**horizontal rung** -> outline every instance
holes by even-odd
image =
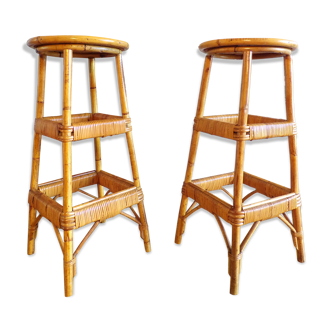
[[[75,175],[72,178],[72,183],[73,193],[81,189],[79,188],[98,184],[109,189],[112,194],[101,198],[97,198],[86,203],[73,207],[73,212],[68,213],[64,213],[62,206],[51,198],[53,196],[63,196],[63,179],[56,180],[39,185],[38,190],[30,190],[29,195],[29,204],[35,208],[44,217],[49,220],[58,228],[70,230],[78,228],[95,221],[108,219],[118,214],[124,209],[136,204],[143,200],[143,194],[141,188],[136,188],[133,182],[121,178],[104,171],[93,171]]]
[[[299,194],[292,193],[290,189],[269,181],[244,172],[243,183],[256,189],[256,192],[272,198],[260,202],[243,206],[242,211],[235,212],[232,206],[208,191],[221,190],[223,186],[233,184],[234,177],[234,173],[228,173],[194,180],[189,183],[184,183],[182,191],[183,194],[193,199],[203,208],[211,213],[219,216],[229,223],[236,225],[241,225],[257,221],[265,220],[276,217],[283,213],[294,209],[301,206],[301,198]]]
[[[204,178],[193,180],[192,183],[198,186],[203,189],[208,191],[221,190],[222,187],[228,185],[233,184],[234,176],[234,172],[230,172],[232,173],[228,173]]]
[[[246,172],[244,172],[243,181],[244,184],[251,187],[256,188],[257,192],[271,198],[277,197],[291,193],[291,189],[280,185],[262,178],[256,176]]]
[[[254,188],[260,193],[266,196],[271,198],[280,196],[285,195],[291,193],[291,190],[288,188],[245,172],[244,173],[243,182],[244,184]],[[196,185],[205,190],[209,191],[222,190],[222,187],[228,185],[232,185],[234,178],[234,172],[226,173],[225,174],[217,175],[199,179],[192,180],[192,183]]]
[[[285,195],[256,203],[244,206],[243,207],[243,211],[245,212],[244,223],[245,224],[251,223],[256,221],[260,221],[270,219],[276,217],[285,212],[293,210],[301,206],[301,200],[299,194],[291,193],[292,194]]]
[[[98,183],[98,172],[94,171],[87,172],[75,175],[72,176],[72,191],[73,193],[77,191],[81,188],[96,184]],[[44,194],[50,197],[56,196],[58,195],[63,196],[63,178],[44,183],[38,185],[38,190]]]
[[[35,120],[35,132],[42,135],[64,142],[81,140],[90,138],[103,137],[121,134],[131,130],[130,119],[124,119],[123,117],[98,113],[94,114],[88,113],[82,114],[73,114],[71,118],[72,120],[72,125],[68,127],[63,127],[62,124],[63,117],[59,116],[39,118]]]
[[[182,190],[183,194],[195,200],[199,205],[199,206],[213,214],[215,214],[227,221],[228,219],[228,213],[232,206],[197,185],[193,183],[184,183]]]
[[[238,126],[238,115],[222,115],[218,116],[208,116],[200,118],[196,118],[194,128],[195,130],[222,137],[235,140],[253,140],[287,136],[291,136],[297,134],[296,123],[287,121],[287,120],[264,117],[252,115],[248,115],[248,124],[245,126]]]

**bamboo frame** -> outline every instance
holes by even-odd
[[[198,102],[196,114],[196,118],[200,118],[203,116],[205,105],[210,74],[212,64],[212,60],[210,56],[206,56],[202,76],[201,84]],[[197,150],[199,138],[199,132],[193,129],[193,132],[190,149],[187,167],[185,178],[185,182],[188,183],[191,181],[192,177],[193,169],[196,157]],[[183,218],[186,212],[188,200],[188,196],[183,194],[181,201],[179,214],[175,239],[175,243],[181,244],[182,239],[182,235],[185,230],[185,224],[186,220]]]
[[[95,59],[89,59],[89,72],[90,90],[91,106],[92,114],[94,114],[98,113],[97,94],[96,87],[95,66]],[[94,137],[95,159],[95,163],[97,173],[98,172],[102,170],[101,155],[101,148],[100,137],[96,137],[95,139]],[[99,198],[104,197],[104,191],[103,186],[102,186],[98,184],[98,196]],[[101,222],[103,223],[107,220],[103,220]]]
[[[67,48],[64,52],[64,57],[63,64],[64,68],[63,81],[63,127],[65,128],[71,126],[71,110],[72,88],[72,67],[73,51]],[[71,142],[62,142],[63,158],[63,210],[64,214],[72,212],[72,165],[71,146]],[[73,293],[73,230],[64,230],[64,273],[65,295],[67,297],[71,296]]]
[[[125,119],[129,118],[129,113],[124,74],[123,67],[122,54],[118,54],[116,57],[116,63],[118,83],[119,89],[120,99],[122,114]],[[136,157],[135,153],[133,140],[133,136],[131,131],[126,132],[126,136],[129,153],[134,183],[137,188],[140,188],[140,181],[139,177]],[[140,219],[143,227],[143,231],[141,233],[143,236],[144,243],[146,252],[150,252],[151,250],[150,238],[149,233],[144,204],[142,201],[138,203],[138,207]]]
[[[39,56],[38,79],[37,97],[36,108],[36,118],[42,118],[44,114],[45,87],[46,73],[46,67],[47,57],[43,55]],[[34,137],[33,150],[33,155],[31,173],[31,180],[30,189],[37,189],[38,185],[39,169],[40,162],[41,140],[41,135],[36,133],[35,133]],[[36,223],[36,209],[29,205],[29,219],[28,242],[27,251],[28,255],[34,254],[35,250],[35,240],[37,235],[38,221]]]
[[[229,139],[240,141],[245,140],[255,140],[296,135],[297,129],[295,122],[293,122],[281,119],[276,119],[252,115],[248,115],[248,121],[246,125],[238,125],[238,115],[228,114],[229,115],[215,116],[207,116],[199,119],[195,119],[195,123],[194,128],[195,130],[222,137]]]
[[[224,238],[228,252],[229,261],[230,293],[234,295],[238,294],[241,263],[242,256],[245,248],[256,229],[262,221],[277,217],[283,221],[290,229],[299,262],[304,262],[303,232],[301,218],[301,198],[299,193],[297,163],[296,142],[297,129],[294,117],[292,98],[292,91],[291,52],[297,48],[297,43],[286,40],[264,38],[240,39],[213,40],[203,43],[199,46],[200,50],[207,54],[204,65],[198,106],[194,124],[193,133],[185,179],[182,189],[182,196],[175,239],[175,243],[180,244],[186,223],[186,218],[201,208],[213,214],[218,223]],[[251,70],[252,60],[268,58],[284,56],[286,107],[287,119],[276,119],[248,114]],[[291,187],[287,188],[277,184],[247,173],[243,169],[245,145],[244,141],[288,136],[291,165]],[[211,67],[212,57],[219,57],[229,59],[243,59],[242,78],[239,113],[213,116],[203,116],[204,106]],[[234,172],[192,180],[192,173],[194,165],[200,132],[235,140],[237,145]],[[269,199],[256,203],[244,205],[244,202],[256,193],[265,194]],[[222,190],[233,199],[233,205],[229,204],[211,193],[216,190]],[[232,225],[232,244],[230,245],[220,217]],[[240,243],[240,232],[241,226],[249,223],[253,223],[245,238]],[[256,188],[243,198],[243,184]],[[232,195],[223,187],[227,185],[234,185],[234,194]],[[293,219],[293,225],[284,212],[292,211]],[[194,202],[186,212],[188,198],[193,198]]]
[[[71,33],[61,33],[57,34],[35,35],[27,38],[27,45],[35,50],[37,54],[54,57],[63,58],[65,49],[72,49],[74,58],[106,58],[113,57],[117,54],[120,54],[124,51],[130,50],[131,44],[129,40],[124,39],[111,36],[105,36],[89,34]]]
[[[39,55],[39,66],[37,104],[31,182],[28,201],[29,208],[28,254],[33,254],[35,249],[35,241],[39,221],[43,216],[51,222],[63,254],[65,297],[73,295],[73,278],[76,274],[76,257],[87,240],[99,224],[107,219],[120,214],[138,224],[141,237],[144,241],[144,245],[147,252],[151,251],[148,226],[146,219],[143,200],[144,196],[141,188],[133,142],[131,122],[129,115],[125,87],[121,53],[130,47],[126,42],[105,38],[81,36],[48,36],[32,38],[28,41],[28,45],[36,50]],[[116,56],[116,60],[122,116],[118,116],[98,113],[95,70],[95,58]],[[134,181],[129,181],[103,171],[101,161],[101,137],[123,134],[126,133]],[[46,60],[47,56],[63,57],[63,116],[56,116],[44,117],[44,105]],[[72,73],[72,62],[74,57],[88,58],[91,107],[91,113],[77,114],[71,115]],[[63,178],[38,185],[38,176],[41,138],[44,135],[62,142],[63,170]],[[72,167],[71,142],[94,137],[95,159],[95,170],[72,176]],[[86,225],[90,223],[94,223],[75,251],[73,253],[73,230]],[[75,191],[91,197],[93,200],[76,206],[72,206],[72,195]],[[81,189],[91,185],[97,185],[98,191],[98,198]],[[63,207],[54,200],[63,195]],[[134,216],[121,211],[129,207],[133,211]],[[131,206],[138,204],[139,216]],[[63,239],[58,229],[63,229]],[[109,191],[104,195],[105,186]],[[40,213],[36,219],[36,211]]]
[[[286,56],[284,59],[285,81],[286,110],[287,116],[287,121],[295,121],[293,106],[293,95],[292,60],[291,56]],[[290,136],[288,139],[289,144],[290,164],[291,186],[291,190],[297,194],[299,193],[298,169],[297,154],[297,145],[296,136]],[[303,233],[302,224],[301,210],[302,209],[298,208],[292,211],[293,224],[297,232]],[[303,235],[297,238],[297,260],[302,263],[305,262],[305,253],[304,246]]]
[[[273,38],[233,38],[231,39],[223,39],[208,41],[199,45],[200,50],[208,55],[218,58],[238,60],[242,60],[245,51],[253,51],[252,58],[253,60],[258,59],[264,59],[288,56],[298,47],[297,43],[288,40]]]

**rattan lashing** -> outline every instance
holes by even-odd
[[[262,221],[277,217],[289,227],[299,262],[304,262],[305,258],[301,212],[301,197],[299,193],[296,140],[297,128],[294,120],[291,57],[291,52],[297,48],[297,43],[287,40],[263,38],[232,39],[216,40],[203,43],[199,46],[200,50],[206,54],[196,115],[194,122],[193,132],[185,179],[182,189],[182,196],[175,239],[176,244],[180,244],[185,230],[187,218],[201,208],[213,214],[219,225],[228,251],[230,283],[230,293],[234,295],[238,294],[240,269],[244,249],[254,232]],[[248,114],[251,68],[252,60],[269,58],[284,57],[286,107],[287,119],[276,119]],[[289,144],[291,179],[291,186],[288,188],[247,173],[243,169],[245,142],[249,140],[269,139],[277,137],[288,137]],[[243,63],[240,105],[238,114],[203,116],[213,57],[228,59],[242,59]],[[235,168],[234,172],[192,180],[193,171],[199,139],[200,132],[237,141]],[[251,204],[243,204],[247,199],[257,193],[267,196],[267,200]],[[223,190],[233,201],[232,205],[212,194],[217,190]],[[232,238],[230,243],[220,218],[232,225]],[[251,223],[253,224],[241,243],[240,238],[241,226]],[[244,184],[255,189],[243,198],[242,189]],[[223,186],[234,185],[234,195],[230,194]],[[285,212],[292,211],[293,221],[292,223]],[[187,209],[188,198],[195,202]]]
[[[151,251],[148,226],[145,213],[143,192],[141,188],[133,142],[131,122],[128,110],[121,53],[128,49],[129,45],[125,42],[112,39],[82,36],[48,36],[32,38],[28,41],[28,45],[36,50],[39,55],[38,89],[31,183],[28,200],[29,208],[28,255],[34,254],[35,249],[35,241],[37,234],[38,224],[42,217],[48,219],[52,224],[64,256],[64,274],[65,296],[71,296],[73,292],[73,278],[76,274],[76,258],[83,245],[98,225],[108,219],[120,214],[138,224],[140,234],[147,252]],[[98,113],[95,71],[95,59],[100,57],[115,57],[117,69],[122,116],[118,116]],[[100,137],[126,134],[134,182],[113,175],[102,170],[101,163],[101,156]],[[54,56],[63,57],[64,66],[63,89],[63,115],[44,117],[45,78],[47,56]],[[71,114],[72,61],[74,57],[88,58],[89,66],[90,92],[92,113]],[[41,141],[43,135],[62,142],[63,166],[63,178],[38,185],[38,181]],[[71,157],[71,144],[75,141],[94,138],[96,170],[72,176]],[[73,249],[73,231],[90,223],[94,223],[75,251]],[[88,202],[72,207],[72,195],[77,191],[93,199]],[[98,198],[82,189],[84,188],[95,184],[98,189]],[[59,197],[63,197],[63,206],[56,201]],[[126,207],[130,209],[133,215],[123,212]],[[134,211],[133,205],[138,205],[138,212]],[[63,229],[63,238],[58,230]],[[106,195],[103,188],[107,189]],[[35,216],[38,210],[39,216]]]

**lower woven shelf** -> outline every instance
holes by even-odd
[[[257,221],[261,221],[277,217],[281,214],[295,209],[301,206],[301,195],[290,191],[291,189],[258,177],[244,172],[243,183],[256,189],[253,193],[259,193],[271,198],[260,202],[246,205],[243,205],[242,211],[235,212],[233,206],[212,194],[210,191],[223,190],[223,186],[232,185],[234,180],[234,172],[225,174],[213,176],[195,180],[189,183],[184,183],[182,193],[195,201],[204,209],[215,215],[219,216],[227,222],[233,225],[243,225]]]
[[[134,183],[111,174],[104,171],[91,171],[85,173],[74,175],[72,179],[72,193],[76,192],[85,187],[93,185],[100,185],[107,188],[112,194],[99,198],[93,200],[73,207],[73,211],[68,213],[63,213],[63,206],[56,202],[54,198],[63,197],[63,179],[56,180],[39,185],[37,190],[30,190],[28,201],[30,205],[38,211],[44,217],[53,223],[56,227],[66,230],[76,229],[99,220],[104,220],[116,216],[124,209],[134,205],[143,200],[143,194],[141,188],[135,187]]]

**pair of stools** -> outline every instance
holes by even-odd
[[[288,40],[261,38],[231,39],[209,41],[201,44],[198,48],[206,54],[186,174],[182,190],[182,196],[176,233],[175,242],[180,245],[187,218],[202,207],[216,217],[228,250],[229,264],[229,274],[231,278],[230,294],[238,295],[239,277],[243,250],[261,221],[277,217],[290,228],[299,263],[305,261],[301,216],[301,200],[299,192],[297,165],[296,130],[293,107],[291,52],[297,48],[297,44]],[[73,292],[73,278],[76,273],[76,256],[88,238],[100,223],[120,214],[137,223],[147,252],[151,251],[149,235],[133,142],[132,129],[128,109],[121,54],[130,47],[126,42],[105,38],[82,36],[50,36],[33,38],[28,41],[28,45],[36,50],[39,56],[38,86],[32,168],[31,185],[28,201],[29,209],[28,254],[34,254],[38,223],[43,216],[52,223],[64,257],[64,274],[65,296],[71,296]],[[284,56],[286,105],[287,120],[276,119],[248,114],[249,104],[249,94],[252,59],[263,59]],[[245,141],[288,136],[291,168],[291,187],[287,188],[245,172],[243,168]],[[242,81],[239,113],[233,115],[203,116],[212,61],[212,57],[228,59],[243,59]],[[237,141],[235,168],[234,172],[193,180],[192,176],[198,144],[200,131]],[[95,72],[95,58],[115,57],[122,115],[118,116],[98,113]],[[102,170],[100,137],[126,134],[133,176],[133,182],[118,177]],[[63,57],[63,116],[44,117],[44,105],[46,62],[47,56]],[[79,114],[71,114],[72,62],[74,57],[88,58],[89,64],[91,113]],[[38,185],[41,139],[43,135],[62,142],[63,166],[63,178]],[[90,138],[94,139],[96,170],[72,176],[71,142]],[[75,251],[73,251],[73,230],[92,223],[93,225]],[[91,201],[72,207],[72,195],[76,191],[91,197]],[[242,204],[256,192],[271,198],[264,201],[247,205]],[[229,204],[210,193],[217,190],[222,190],[232,198],[233,204]],[[228,239],[221,218],[232,225],[232,234],[231,243]],[[98,185],[98,198],[81,189],[93,185]],[[241,226],[252,223],[252,226],[241,243],[240,238]],[[256,189],[242,198],[242,184]],[[233,196],[223,187],[227,185],[234,185]],[[293,222],[286,216],[286,211],[292,211]],[[58,197],[63,197],[63,206],[56,202]],[[188,197],[194,201],[187,210]],[[122,211],[128,208],[132,211],[132,215]],[[133,209],[134,204],[138,206],[138,213]],[[58,230],[63,229],[63,238]]]

